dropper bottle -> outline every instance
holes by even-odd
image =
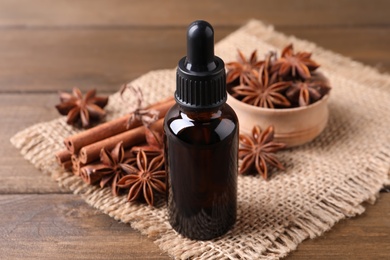
[[[171,225],[177,232],[190,239],[203,240],[213,239],[227,232],[234,224],[236,219],[237,199],[238,145],[238,120],[234,111],[227,103],[225,63],[218,57],[214,56],[214,31],[211,25],[204,21],[196,21],[189,25],[187,33],[187,56],[179,61],[177,71],[177,84],[175,94],[176,103],[167,114],[164,122],[165,140],[165,156],[167,175],[167,201],[169,221]]]

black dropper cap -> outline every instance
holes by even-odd
[[[187,35],[187,56],[181,59],[178,64],[177,75],[177,85],[175,95],[176,101],[182,106],[191,109],[205,109],[214,108],[219,106],[226,102],[227,95],[226,92],[226,75],[224,62],[218,57],[214,55],[214,32],[213,28],[208,22],[199,20],[189,24]]]

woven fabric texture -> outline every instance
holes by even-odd
[[[295,50],[303,50],[313,52],[313,57],[321,66],[320,71],[328,77],[333,87],[329,104],[330,116],[328,124],[323,133],[311,143],[278,153],[280,159],[286,167],[285,171],[274,174],[270,180],[266,181],[257,176],[239,176],[238,181],[238,218],[235,227],[222,237],[211,241],[193,241],[182,237],[172,230],[167,220],[165,205],[155,208],[139,204],[126,202],[126,197],[113,197],[109,189],[102,189],[83,183],[80,178],[62,170],[57,164],[53,156],[54,152],[63,148],[62,139],[79,131],[65,123],[65,118],[61,118],[32,126],[16,134],[10,141],[20,150],[24,157],[45,173],[52,175],[61,185],[82,196],[88,204],[99,209],[114,218],[130,225],[141,232],[153,238],[163,251],[176,258],[211,259],[277,259],[286,255],[297,247],[303,240],[319,236],[329,229],[339,220],[361,214],[364,210],[362,203],[366,201],[374,202],[379,191],[384,184],[389,184],[390,152],[390,76],[381,74],[372,68],[321,48],[312,43],[278,33],[273,28],[253,19],[217,44],[215,53],[226,61],[230,61],[236,58],[238,48],[248,55],[256,48],[260,57],[271,50],[279,52],[289,43],[293,43]],[[129,84],[141,87],[147,104],[155,102],[172,95],[175,87],[175,69],[149,72]],[[123,98],[117,93],[111,96],[107,108],[108,120],[127,113],[133,109],[136,101],[129,93]]]

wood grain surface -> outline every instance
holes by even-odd
[[[78,86],[84,90],[93,87],[103,94],[109,94],[118,90],[119,86],[151,70],[175,67],[178,59],[185,55],[185,31],[188,24],[195,19],[206,19],[214,25],[217,41],[240,27],[251,18],[259,19],[275,26],[278,31],[312,41],[325,48],[373,66],[386,73],[390,72],[390,2],[385,0],[346,0],[332,1],[304,0],[290,1],[286,0],[216,1],[199,0],[191,4],[185,1],[171,0],[128,1],[124,0],[0,0],[0,141],[2,145],[0,152],[0,259],[169,259],[168,255],[160,251],[150,239],[131,228],[90,207],[80,198],[59,187],[51,178],[40,172],[27,162],[9,142],[10,137],[17,132],[33,124],[58,118],[58,114],[53,107],[58,102],[57,90],[70,90],[73,86]],[[341,221],[321,237],[303,242],[287,259],[390,259],[390,193],[381,193],[376,205],[368,205],[365,213],[355,218]]]

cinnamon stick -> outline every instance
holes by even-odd
[[[135,145],[143,143],[146,141],[145,136],[145,129],[144,125],[139,127],[135,128],[105,139],[89,145],[85,146],[80,150],[79,157],[80,162],[86,164],[99,159],[101,149],[105,148],[109,150],[113,149],[118,142],[122,141],[124,149],[129,148]],[[150,126],[151,129],[158,132],[162,132],[163,122],[163,117]]]
[[[62,169],[67,170],[71,169],[72,167],[72,162],[73,161],[69,160],[67,161],[66,161],[61,164],[60,164],[62,168]]]
[[[102,178],[102,174],[99,174],[95,171],[94,170],[98,165],[102,165],[98,163],[96,164],[91,164],[84,166],[80,168],[80,176],[84,182],[91,185],[95,184]]]
[[[138,120],[134,120],[128,128],[127,126],[129,119],[132,115],[130,114],[108,122],[102,124],[79,133],[75,135],[69,137],[64,140],[65,145],[69,151],[73,154],[78,153],[81,149],[81,148],[89,145],[118,134],[124,132],[129,129],[135,128],[141,126],[142,122]],[[156,103],[149,106],[144,109],[153,109],[159,111],[159,118],[163,118],[167,112],[174,103],[174,99],[172,97],[161,102]]]
[[[98,159],[99,159],[101,148],[105,148],[109,150],[113,149],[118,142],[123,141],[123,147],[126,148],[140,143],[145,142],[145,126],[140,126],[138,127],[110,137],[83,147],[80,151],[79,156],[80,162],[86,164]]]
[[[71,156],[72,166],[72,171],[74,174],[75,175],[79,176],[80,174],[80,168],[84,166],[86,164],[81,163],[77,155],[73,155]]]
[[[162,118],[158,120],[152,124],[151,124],[149,128],[153,131],[157,133],[163,134],[163,130],[164,118]]]
[[[58,163],[60,165],[64,164],[66,162],[71,160],[71,154],[68,150],[64,149],[66,150],[61,150],[55,153],[55,156]]]

